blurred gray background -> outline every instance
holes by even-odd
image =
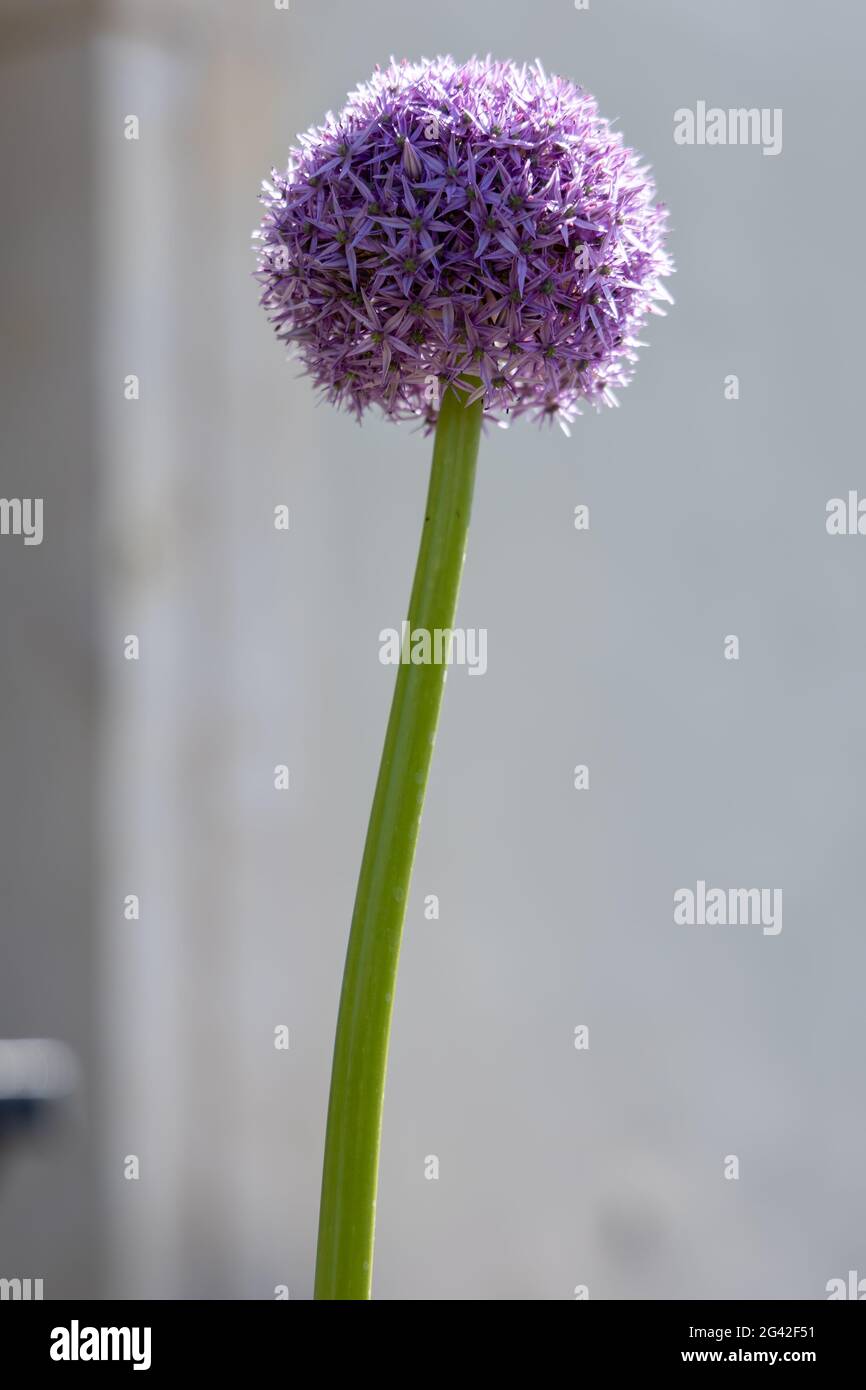
[[[86,1084],[54,1129],[0,1153],[0,1276],[43,1277],[46,1296],[272,1298],[277,1284],[310,1297],[331,1044],[355,880],[394,675],[378,662],[378,633],[405,615],[431,450],[421,433],[317,407],[258,310],[250,245],[259,185],[295,138],[389,55],[532,57],[588,88],[650,162],[672,215],[676,308],[648,326],[650,344],[619,410],[579,420],[571,439],[523,424],[484,438],[459,623],[489,630],[487,676],[451,672],[406,924],[384,1127],[375,1291],[379,1299],[571,1299],[580,1284],[595,1298],[816,1297],[851,1268],[866,1276],[863,1009],[864,586],[866,538],[826,535],[825,502],[866,484],[861,448],[863,16],[846,0],[657,0],[534,0],[534,4],[329,0],[101,4],[11,0],[1,6],[3,496],[44,497],[44,544],[0,537],[0,883],[3,901],[0,1037],[60,1037],[80,1055]],[[674,926],[672,893],[703,878],[712,886],[783,888],[784,929]],[[783,108],[783,151],[675,145],[673,111],[696,104]],[[276,504],[291,506],[291,532],[273,530]],[[291,767],[290,791],[273,790],[275,764]],[[591,531],[574,531],[576,504],[590,505]],[[590,790],[574,791],[575,764],[590,765]],[[740,662],[723,660],[726,635],[740,636]],[[140,661],[123,660],[126,635],[140,637]],[[290,1027],[290,1051],[274,1050],[277,1025]],[[130,893],[141,896],[140,921],[123,917]],[[140,400],[123,399],[129,373],[140,377]],[[140,118],[140,140],[123,139],[128,114]],[[590,1027],[589,1051],[574,1050],[577,1025]],[[725,1156],[739,1157],[740,1180],[724,1179]],[[442,903],[438,922],[423,916],[428,893]]]

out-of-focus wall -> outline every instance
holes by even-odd
[[[98,281],[93,261],[96,209],[93,131],[92,6],[36,4],[0,6],[0,421],[0,497],[43,500],[43,543],[25,546],[23,535],[0,535],[0,1039],[51,1037],[70,1045],[82,1065],[83,1086],[49,1125],[36,1125],[14,1143],[0,1124],[0,1277],[42,1279],[46,1298],[98,1293],[104,1232],[98,1174],[101,1109],[96,1023],[98,1013],[94,820],[98,710],[93,528],[99,490],[93,387],[94,312]]]

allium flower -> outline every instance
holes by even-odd
[[[572,420],[582,402],[616,404],[614,390],[631,378],[641,323],[667,295],[661,279],[673,269],[664,248],[666,210],[657,202],[649,171],[611,128],[587,92],[534,66],[474,59],[461,66],[446,56],[427,63],[393,63],[355,91],[339,116],[302,136],[285,173],[274,172],[261,197],[267,212],[257,235],[262,301],[281,339],[293,346],[327,399],[361,414],[373,405],[393,419],[421,415],[432,425],[442,390],[450,384],[468,401],[482,399],[485,415],[499,419],[528,412],[537,419]]]
[[[599,114],[593,98],[564,80],[506,62],[439,60],[393,64],[351,95],[341,115],[302,136],[286,170],[264,185],[265,216],[257,234],[262,301],[281,339],[294,349],[326,398],[362,416],[373,405],[390,418],[418,417],[436,432],[421,540],[407,614],[408,633],[453,634],[483,420],[522,414],[567,425],[582,403],[617,404],[613,389],[630,379],[643,318],[667,295],[661,280],[672,268],[663,246],[666,217],[645,167]],[[410,661],[401,658],[360,868],[336,1026],[320,1204],[315,1298],[339,1300],[371,1298],[379,1153],[392,1006],[408,892],[449,655],[417,660],[414,645]]]

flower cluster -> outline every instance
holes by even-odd
[[[658,203],[648,170],[601,116],[591,95],[560,78],[507,62],[439,60],[393,63],[352,94],[343,112],[301,136],[287,168],[262,186],[265,215],[256,236],[262,301],[280,338],[294,348],[326,398],[358,414],[375,405],[391,418],[422,416],[432,424],[441,392],[448,384],[483,403],[492,418],[523,414],[569,422],[583,402],[615,404],[614,390],[631,377],[641,322],[668,296],[661,279],[673,269],[664,248],[666,210]]]

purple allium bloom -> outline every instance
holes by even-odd
[[[582,402],[617,404],[613,391],[631,378],[641,323],[668,295],[660,279],[673,268],[664,248],[666,209],[658,203],[648,170],[599,114],[593,97],[564,79],[546,76],[541,67],[474,59],[460,66],[448,57],[418,63],[394,62],[353,93],[339,116],[301,136],[285,174],[274,171],[261,196],[267,211],[257,234],[262,301],[281,339],[293,346],[327,399],[361,414],[373,404],[391,418],[420,417],[433,424],[440,390],[449,384],[463,391],[467,402],[481,397],[490,418],[523,414],[569,422]]]

